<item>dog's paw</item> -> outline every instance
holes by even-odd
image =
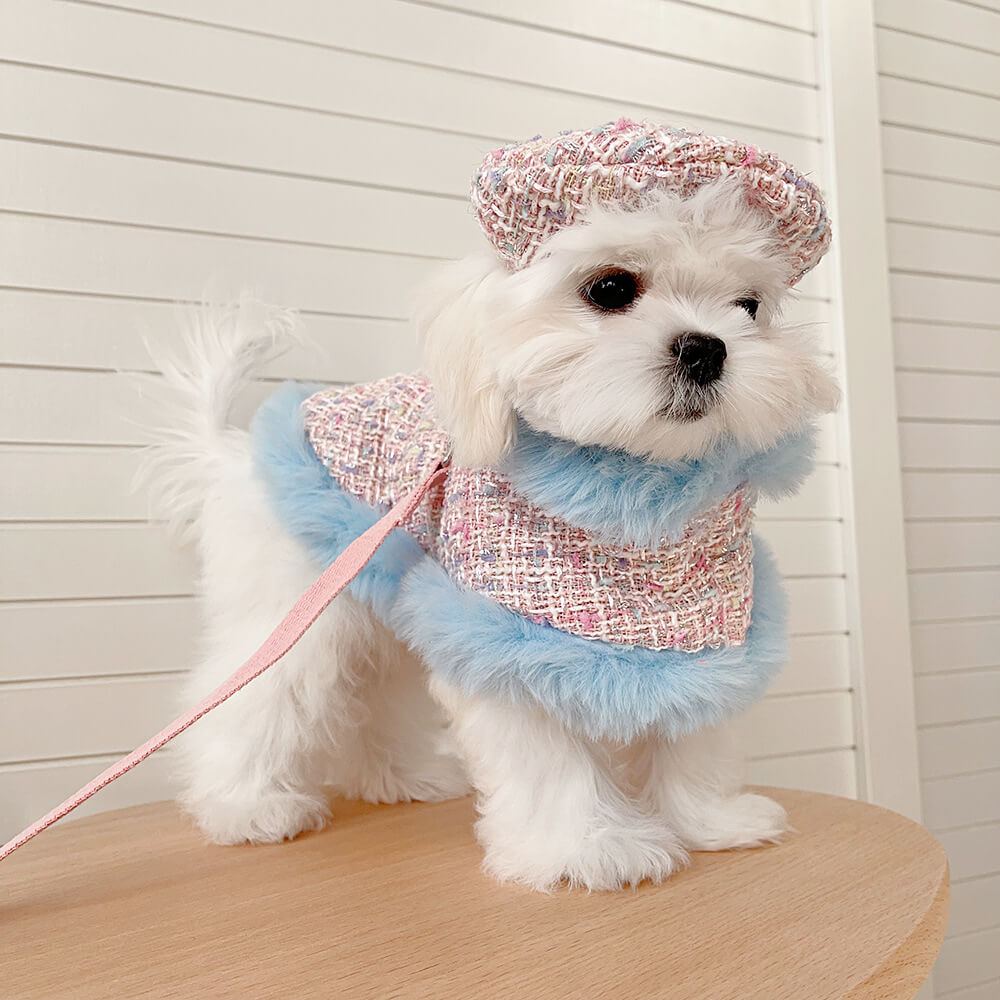
[[[501,882],[516,882],[540,891],[548,891],[561,884],[592,890],[616,890],[648,881],[658,884],[688,863],[687,855],[680,843],[662,829],[650,828],[642,830],[607,828],[586,836],[576,847],[560,853],[553,850],[551,840],[539,854],[530,852],[531,840],[524,844],[505,848],[487,844],[483,869]]]
[[[773,800],[759,794],[743,793],[730,798],[712,800],[678,833],[685,845],[692,850],[714,851],[738,848],[748,848],[776,842],[789,830],[787,814],[783,807]]]
[[[330,815],[326,800],[294,792],[271,792],[258,797],[238,798],[233,797],[206,799],[184,803],[199,827],[212,842],[223,845],[247,843],[274,843],[293,838],[304,831],[321,829]]]

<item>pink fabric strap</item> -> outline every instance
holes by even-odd
[[[364,567],[392,530],[412,514],[432,485],[446,473],[444,463],[439,461],[412,493],[398,501],[389,512],[350,544],[303,595],[264,643],[234,674],[196,705],[135,750],[112,765],[74,794],[0,848],[0,861],[84,802],[111,782],[133,768],[270,667],[290,650],[327,606]]]

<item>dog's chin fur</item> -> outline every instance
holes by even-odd
[[[660,462],[701,458],[721,444],[733,443],[749,450],[765,450],[783,435],[836,406],[837,388],[809,334],[781,323],[781,306],[788,292],[789,265],[777,251],[773,224],[747,206],[739,190],[725,182],[707,186],[688,200],[669,195],[652,196],[641,210],[593,209],[583,222],[556,234],[545,245],[545,254],[523,270],[511,272],[492,255],[468,259],[446,270],[424,298],[418,316],[426,371],[435,386],[441,417],[454,437],[456,461],[473,466],[497,465],[515,441],[518,415],[533,428],[578,444],[603,446]],[[688,379],[669,349],[673,341],[685,331],[714,335],[725,343],[727,355],[720,380],[703,390]],[[603,313],[585,300],[580,290],[593,276],[618,267],[642,277],[643,292],[629,309]],[[755,320],[735,302],[751,295],[761,303]]]
[[[485,865],[497,877],[545,889],[563,881],[595,889],[661,879],[686,861],[686,851],[749,846],[778,839],[787,827],[781,807],[761,796],[742,794],[720,733],[706,730],[671,741],[649,735],[614,745],[567,728],[538,706],[470,696],[436,676],[430,695],[424,664],[350,595],[344,593],[278,666],[184,735],[182,799],[209,837],[223,843],[282,840],[326,822],[326,788],[375,801],[445,798],[478,791]],[[807,339],[777,318],[789,275],[767,223],[747,209],[732,189],[721,183],[685,201],[663,196],[628,214],[603,209],[547,242],[542,258],[513,274],[494,260],[472,259],[450,269],[424,302],[421,323],[429,373],[460,464],[495,465],[513,448],[519,420],[559,438],[663,461],[703,457],[723,441],[761,450],[834,404],[836,391]],[[199,698],[239,665],[321,570],[277,518],[253,466],[248,436],[224,424],[232,399],[291,329],[288,315],[244,306],[203,319],[189,340],[187,360],[163,365],[173,407],[150,461],[167,518],[190,523],[200,548],[206,627],[203,658],[184,693]],[[688,330],[722,337],[728,352],[722,377],[709,393],[686,386],[669,351],[671,339]],[[604,315],[585,303],[579,289],[609,265],[640,273],[646,290],[630,310]],[[751,294],[762,300],[756,322],[734,302]]]

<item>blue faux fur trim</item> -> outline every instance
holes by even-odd
[[[517,702],[528,696],[565,724],[593,738],[627,741],[653,729],[672,739],[714,723],[753,704],[785,660],[785,602],[770,553],[756,540],[753,622],[744,645],[694,653],[673,650],[657,651],[586,639],[534,623],[471,590],[455,586],[438,564],[427,558],[407,575],[392,626],[445,681],[467,692]]]
[[[810,471],[816,431],[811,426],[785,436],[769,450],[752,455],[733,446],[718,449],[709,459],[665,464],[651,463],[623,452],[576,445],[529,428],[521,422],[516,447],[500,468],[518,493],[550,512],[610,543],[630,543],[649,548],[659,547],[663,539],[675,539],[693,515],[715,505],[745,481],[770,499],[794,492]]]
[[[408,534],[397,528],[349,587],[401,639],[408,641],[443,679],[469,693],[511,700],[532,699],[566,724],[594,738],[627,740],[653,728],[672,738],[716,722],[754,702],[785,658],[784,601],[773,562],[760,540],[756,540],[753,623],[743,646],[691,653],[649,650],[582,638],[532,622],[477,593],[454,583]],[[380,513],[339,489],[306,440],[299,405],[313,390],[287,383],[257,411],[252,428],[257,466],[284,526],[306,546],[320,565],[328,565],[349,542],[377,520]]]

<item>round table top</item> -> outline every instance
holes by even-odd
[[[672,1000],[886,1000],[912,997],[930,972],[947,923],[948,879],[944,851],[925,829],[896,814],[856,801],[804,792],[768,789],[786,807],[796,831],[783,844],[746,851],[695,854],[690,867],[661,885],[610,893],[563,890],[547,895],[495,883],[480,872],[472,800],[380,806],[334,802],[335,818],[326,829],[282,845],[225,848],[208,845],[171,803],[156,803],[62,824],[30,843],[1,865],[0,952],[4,957],[0,994],[13,1000],[255,997],[488,998],[668,998]]]

